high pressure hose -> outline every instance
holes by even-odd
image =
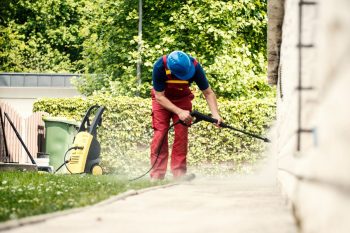
[[[131,182],[139,179],[143,177],[149,173],[154,167],[159,159],[160,153],[166,138],[170,129],[174,127],[176,125],[180,123],[188,127],[199,122],[200,121],[206,121],[212,123],[217,123],[218,120],[207,115],[206,115],[194,110],[194,111],[191,112],[191,116],[195,118],[195,120],[192,124],[188,125],[183,122],[184,121],[179,120],[175,123],[171,124],[165,133],[160,144],[159,145],[155,161],[154,162],[150,168],[143,174],[137,177],[127,180]],[[228,128],[235,131],[242,133],[254,138],[262,140],[265,142],[272,142],[267,138],[265,138],[255,134],[238,129],[221,122],[219,126],[223,128]],[[83,148],[84,147],[75,146],[70,148],[65,152],[64,159],[64,163],[58,167],[58,168],[54,173],[58,172],[63,166],[65,166],[68,172],[72,174],[73,174],[69,169],[67,165],[67,163],[71,160],[66,160],[66,157],[69,151],[78,149],[82,150]],[[241,135],[235,134],[235,136],[241,137]],[[73,173],[76,174],[83,174],[81,173]]]
[[[218,121],[218,120],[207,115],[201,113],[195,110],[191,112],[191,116],[196,118],[193,124],[197,123],[200,121],[206,121],[212,123],[217,123]],[[250,132],[244,131],[240,129],[230,126],[222,122],[221,122],[219,126],[223,128],[228,128],[235,131],[242,133],[254,138],[262,140],[265,142],[271,142],[270,139],[262,137],[258,135],[254,134]]]
[[[66,161],[66,157],[69,151],[74,150],[80,149],[81,151],[83,148],[84,147],[75,146],[74,147],[70,147],[65,153],[64,158],[64,162],[58,167],[54,173],[54,174],[60,170],[63,166],[65,166],[68,172],[69,170],[70,174],[73,174],[69,169],[67,165],[67,164],[70,160],[71,159],[67,160]],[[75,173],[78,174],[83,174],[81,173]]]
[[[191,116],[195,118],[195,121],[189,125],[180,120],[175,123],[172,124],[168,129],[164,135],[162,140],[158,148],[156,159],[149,170],[140,176],[129,180],[130,182],[133,181],[137,180],[143,177],[151,171],[154,167],[158,160],[162,146],[163,146],[165,139],[170,129],[175,126],[175,125],[180,123],[188,127],[199,122],[200,121],[206,121],[212,123],[216,123],[219,121],[218,120],[207,115],[201,113],[195,110],[191,112]],[[238,129],[221,122],[219,126],[223,128],[227,128],[249,136],[258,139],[262,140],[265,142],[272,142],[267,138],[265,138],[255,134]],[[237,134],[234,135],[241,138],[241,135]]]
[[[167,135],[170,129],[176,125],[183,122],[180,121],[180,120],[176,122],[169,126],[169,127],[165,133],[159,146],[158,147],[157,156],[156,154],[156,159],[148,171],[141,175],[135,178],[127,180],[131,182],[139,179],[143,177],[149,173],[154,167],[158,160],[159,156]]]

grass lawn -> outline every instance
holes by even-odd
[[[136,181],[131,183],[125,180],[118,179],[118,177],[111,175],[96,176],[88,175],[58,175],[22,172],[0,172],[0,222],[12,219],[16,219],[29,216],[58,211],[66,209],[94,204],[111,196],[132,189],[140,189],[155,185],[159,185],[161,183],[151,183],[147,180]]]

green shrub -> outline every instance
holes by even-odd
[[[41,99],[34,104],[34,111],[44,111],[49,113],[53,116],[65,116],[77,120],[81,120],[89,106],[96,104],[105,106],[106,110],[103,116],[102,126],[99,130],[98,135],[102,148],[102,164],[106,171],[121,174],[139,174],[149,167],[149,147],[153,131],[151,127],[151,100],[135,97],[104,95],[99,94],[89,98]],[[262,142],[226,129],[220,129],[211,124],[201,122],[191,127],[189,137],[190,139],[188,161],[190,165],[199,166],[214,164],[229,164],[229,168],[234,170],[239,169],[242,164],[255,162],[265,147]],[[274,99],[269,97],[264,99],[253,99],[242,101],[231,101],[222,99],[218,100],[221,114],[226,123],[238,128],[258,134],[264,134],[274,116]],[[197,96],[194,102],[194,109],[204,113],[209,113],[205,100]],[[173,141],[171,136],[169,142]],[[174,134],[171,129],[170,134]]]

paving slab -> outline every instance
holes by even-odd
[[[36,232],[65,233],[73,233],[82,232],[86,233],[103,232],[112,232],[135,233],[143,232],[162,233],[204,233],[208,232],[231,233],[297,233],[292,215],[278,189],[274,183],[258,182],[254,179],[234,177],[218,178],[201,177],[189,182],[185,182],[165,188],[145,192],[138,195],[133,195],[121,200],[111,201],[62,216],[50,218],[45,221],[16,228],[6,231],[13,233],[32,233]]]

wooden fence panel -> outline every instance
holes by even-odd
[[[17,163],[21,161],[22,157],[22,147],[14,131],[11,127],[8,120],[3,116],[5,119],[4,123],[5,127],[5,132],[8,148],[10,160],[5,162],[12,162]],[[0,102],[0,106],[4,115],[6,112],[9,117],[15,126],[20,135],[24,135],[22,133],[23,120],[19,114],[8,104],[4,102]]]
[[[8,153],[8,151],[6,139],[4,131],[4,114],[0,105],[0,124],[1,122],[0,129],[0,162],[4,162],[9,160]]]
[[[32,114],[32,115],[25,119],[26,135],[26,141],[25,141],[28,148],[33,157],[36,158],[38,152],[44,152],[44,147],[45,131],[45,127],[44,123],[42,119],[43,116],[48,115],[48,113],[42,112],[37,112]],[[29,158],[27,158],[27,162],[30,162]]]

